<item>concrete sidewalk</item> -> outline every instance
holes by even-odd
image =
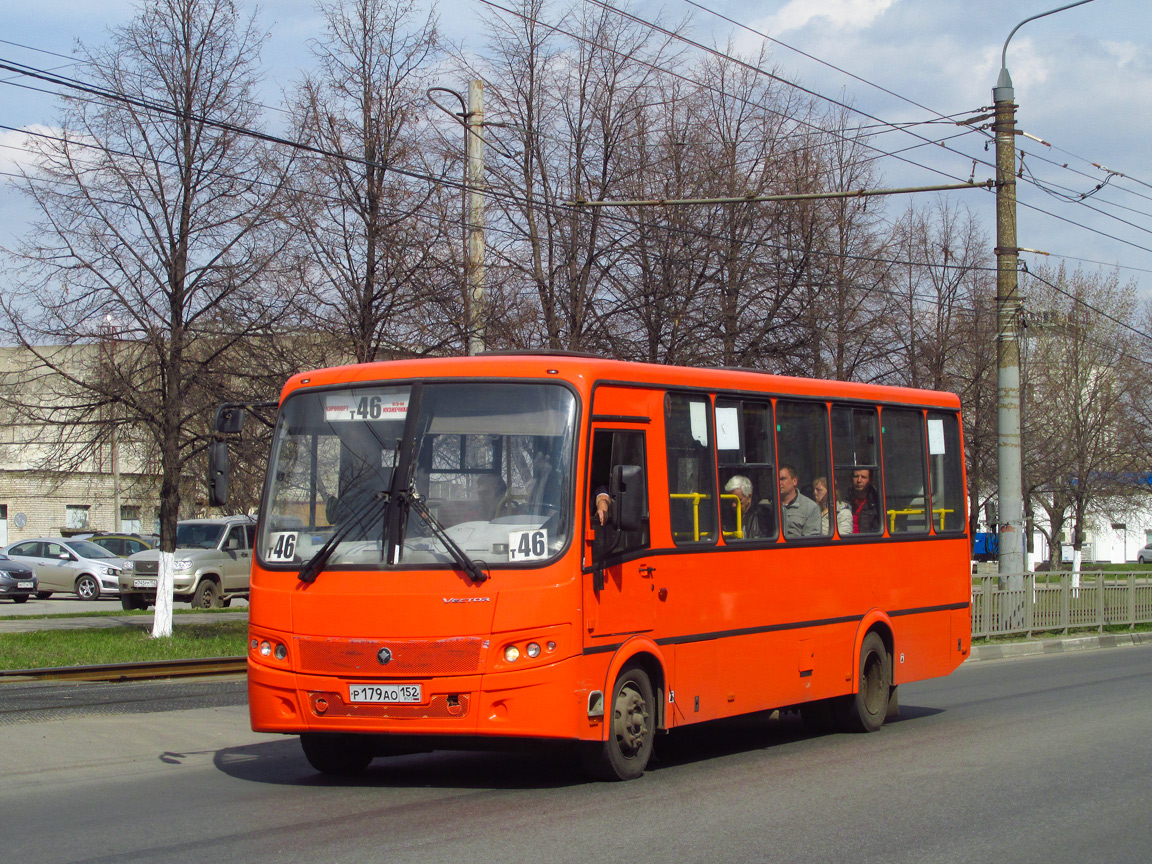
[[[1112,648],[1144,644],[1152,644],[1152,632],[1123,633],[1029,639],[1025,641],[997,644],[973,645],[968,661],[978,661],[1004,659],[1106,648]]]

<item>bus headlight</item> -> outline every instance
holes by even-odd
[[[519,658],[520,654],[519,648],[514,645],[507,645],[504,650],[504,659],[510,663],[514,662]]]
[[[541,648],[539,644],[535,642],[530,642],[526,647],[526,653],[529,658],[535,658],[539,656],[541,652]]]

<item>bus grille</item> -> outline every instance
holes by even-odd
[[[427,676],[472,674],[479,671],[481,650],[486,641],[476,637],[455,638],[435,640],[387,639],[363,640],[296,636],[299,671],[310,674],[391,677],[399,675]],[[379,662],[378,655],[384,647],[391,651],[391,659],[386,665]]]
[[[314,716],[333,717],[406,719],[459,719],[467,716],[470,698],[468,694],[460,694],[451,702],[447,695],[439,694],[431,697],[429,704],[346,704],[340,694],[332,692],[312,692],[308,694],[310,707]]]

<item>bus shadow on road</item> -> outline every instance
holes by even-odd
[[[806,725],[797,711],[769,711],[701,723],[679,728],[670,734],[657,739],[654,761],[650,766],[650,771],[705,761],[716,758],[789,746],[810,740],[840,737],[845,739],[857,733],[845,732],[815,732]],[[899,716],[886,722],[886,726],[943,713],[942,709],[901,705]]]
[[[475,750],[442,750],[376,758],[362,774],[350,778],[320,774],[309,765],[296,737],[281,740],[222,749],[216,752],[214,763],[218,770],[239,780],[263,784],[328,787],[433,787],[507,789],[559,788],[588,782],[571,747],[560,744]]]
[[[215,752],[214,765],[224,774],[246,782],[288,786],[388,787],[397,788],[430,787],[491,789],[540,789],[576,786],[591,782],[581,769],[575,749],[560,742],[466,750],[437,750],[375,759],[360,776],[342,777],[318,774],[308,763],[295,736],[223,749]],[[851,733],[813,733],[795,712],[764,712],[691,725],[658,736],[649,770],[654,772],[728,756],[786,747],[813,739],[851,737]],[[943,713],[941,709],[917,706],[901,706],[900,715],[885,725],[898,724]]]

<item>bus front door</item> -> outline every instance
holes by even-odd
[[[594,428],[590,477],[588,524],[585,547],[584,605],[586,628],[590,646],[609,645],[627,636],[653,630],[655,615],[654,563],[644,554],[650,547],[645,431],[636,429]],[[630,483],[627,493],[635,501],[639,498],[640,518],[638,524],[620,526],[619,491],[611,488],[619,466],[634,466],[640,469],[638,473],[629,471]],[[602,526],[596,499],[608,495],[608,509]]]

